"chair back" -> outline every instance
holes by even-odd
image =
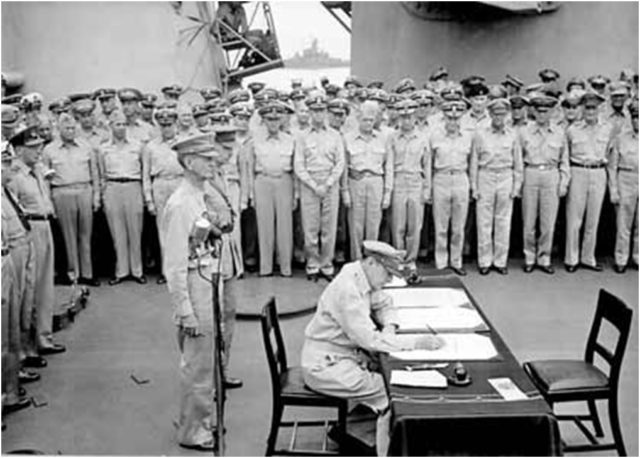
[[[279,399],[282,383],[282,374],[288,369],[285,348],[280,328],[276,306],[276,300],[272,296],[262,310],[261,317],[261,324],[264,344],[271,377],[272,387],[274,399]]]
[[[611,389],[616,389],[624,354],[630,331],[632,316],[632,311],[622,300],[603,289],[600,289],[599,293],[597,306],[594,319],[587,343],[585,354],[585,361],[592,364],[596,354],[603,358],[610,366],[609,381]],[[613,352],[600,343],[598,339],[603,321],[607,320],[619,333]]]

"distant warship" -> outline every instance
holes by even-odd
[[[350,62],[347,60],[331,57],[329,53],[319,48],[318,41],[315,37],[312,41],[310,46],[302,50],[302,53],[298,52],[291,58],[284,60],[285,68],[298,68],[309,69],[335,67],[342,67],[349,66]]]

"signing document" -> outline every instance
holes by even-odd
[[[407,308],[397,308],[399,332],[424,332],[435,330],[440,332],[447,331],[453,332],[458,331],[484,331],[489,329],[478,312],[474,309],[463,307],[450,308],[434,307],[417,308],[409,307]]]
[[[392,370],[390,383],[393,385],[417,387],[430,388],[447,388],[447,380],[445,376],[436,370],[415,371],[397,370]]]
[[[398,308],[417,307],[458,307],[470,304],[470,301],[465,291],[461,289],[438,287],[421,288],[418,287],[414,288],[385,288],[384,292],[390,296],[393,300],[394,306]]]
[[[482,360],[488,360],[498,356],[498,352],[489,337],[471,333],[459,333],[457,334],[437,334],[445,344],[440,348],[435,350],[425,350],[419,349],[390,352],[390,356],[402,360],[445,361]],[[395,336],[400,339],[407,339],[407,341],[417,341],[421,336],[413,333]]]

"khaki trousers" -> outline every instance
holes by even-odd
[[[244,273],[244,267],[242,247],[242,239],[240,215],[241,214],[240,209],[240,184],[236,181],[228,181],[227,186],[228,196],[230,200],[232,208],[236,215],[233,229],[230,236],[237,251],[236,275],[241,277]]]
[[[53,240],[50,226],[48,221],[31,221],[31,233],[35,257],[34,307],[36,320],[36,342],[39,347],[52,346],[52,328],[54,304],[55,300],[54,279],[54,255]]]
[[[639,240],[638,233],[638,171],[617,171],[618,190],[620,197],[620,201],[616,208],[616,226],[617,224],[615,251],[615,263],[618,265],[627,265],[629,258],[629,254],[631,247],[631,231],[633,228],[633,246],[632,259],[637,265],[639,260],[638,250],[638,244]]]
[[[457,268],[462,267],[462,251],[464,244],[464,231],[469,205],[469,181],[466,173],[440,173],[436,172],[433,181],[433,213],[436,243],[435,264],[437,269],[443,269],[450,265]],[[449,228],[452,234],[449,241]]]
[[[141,183],[136,181],[130,182],[108,182],[105,190],[104,199],[105,212],[113,240],[116,257],[116,269],[115,276],[119,278],[125,277],[131,274],[137,277],[142,276],[143,272],[142,268],[141,245],[143,218],[143,199]]]
[[[11,248],[10,255],[14,266],[16,294],[16,306],[10,309],[11,328],[16,330],[15,334],[10,335],[12,348],[17,348],[19,352],[19,359],[23,360],[26,356],[37,356],[36,327],[36,323],[34,303],[35,291],[35,252],[31,236],[27,240],[23,241],[18,245]]]
[[[224,281],[222,294],[219,296],[223,298],[221,310],[222,312],[222,329],[224,345],[223,353],[224,357],[223,365],[226,372],[230,358],[230,349],[235,329],[237,306],[237,292],[238,284],[236,278],[231,278]]]
[[[93,226],[92,187],[86,183],[77,185],[65,186],[52,189],[52,198],[65,243],[69,271],[73,273],[75,277],[93,278],[91,251],[91,238]]]
[[[524,255],[526,264],[537,264],[543,266],[549,266],[551,262],[551,250],[553,243],[553,237],[559,202],[559,172],[555,170],[542,170],[526,167],[524,173],[522,205],[523,221]],[[536,239],[536,221],[539,225],[539,233]]]
[[[286,276],[291,276],[291,267],[293,247],[293,226],[292,221],[293,199],[293,179],[291,174],[287,173],[277,177],[260,174],[255,178],[255,203],[257,219],[260,260],[260,275],[270,275],[273,271],[273,257],[277,247],[278,259],[281,273]]]
[[[510,168],[500,171],[480,170],[478,178],[478,192],[480,197],[476,202],[476,214],[478,245],[478,267],[489,267],[493,264],[497,267],[506,267],[508,258],[513,200],[510,195],[513,187],[513,172]]]
[[[393,246],[398,249],[407,251],[405,260],[414,263],[417,259],[420,243],[420,239],[424,214],[424,205],[422,201],[423,180],[420,174],[396,174],[394,180],[394,187],[391,202],[391,233]]]
[[[568,188],[566,211],[566,232],[565,265],[575,265],[579,263],[592,266],[596,264],[595,253],[596,244],[599,221],[607,183],[606,172],[604,168],[594,169],[588,169],[580,167],[571,167],[571,180]],[[580,232],[584,224],[582,243],[580,246]]]
[[[1,269],[2,283],[1,303],[2,309],[2,393],[6,396],[4,404],[9,405],[17,403],[19,399],[18,391],[19,385],[18,375],[19,369],[19,328],[15,327],[15,323],[12,319],[12,315],[17,305],[18,298],[16,286],[16,276],[12,258],[8,254],[2,256],[2,271]]]
[[[351,258],[352,261],[362,259],[362,244],[364,240],[378,240],[380,225],[382,217],[383,179],[381,176],[366,176],[359,180],[349,179],[349,189],[351,201],[351,206],[348,213],[348,221],[350,238]]]

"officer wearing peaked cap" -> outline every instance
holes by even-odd
[[[319,274],[330,280],[334,274],[333,258],[334,257],[339,206],[340,179],[344,169],[344,145],[341,135],[333,129],[327,128],[326,124],[327,102],[324,96],[318,95],[305,101],[311,113],[311,125],[296,137],[294,157],[294,171],[300,183],[300,205],[304,238],[304,249],[306,257],[307,278],[317,280]]]
[[[214,86],[209,86],[211,87],[206,87],[202,88],[199,92],[205,103],[209,102],[222,97],[222,92],[219,88]]]
[[[514,95],[519,94],[524,85],[523,81],[520,78],[507,74],[501,84],[507,91],[507,96],[510,97]]]
[[[234,104],[240,102],[248,102],[250,99],[250,92],[246,90],[242,89],[235,89],[228,94],[228,100],[230,104]]]
[[[560,78],[560,74],[555,70],[553,69],[547,68],[539,71],[538,75],[540,79],[543,83],[547,83],[555,81],[559,79]]]
[[[434,107],[435,94],[433,91],[426,89],[416,91],[411,95],[411,99],[417,104],[415,115],[416,126],[421,133],[425,134],[428,132],[429,124],[429,119],[434,113]]]
[[[247,86],[254,96],[258,93],[263,89],[266,87],[265,83],[261,82],[252,82],[247,85]]]
[[[116,97],[116,90],[112,88],[101,88],[94,91],[93,95],[93,99],[99,101],[101,109],[96,121],[99,128],[109,130],[108,116],[118,107]]]
[[[2,134],[2,140],[7,140],[12,137],[16,128],[18,127],[20,115],[20,110],[16,107],[12,105],[3,105],[1,110]]]
[[[519,95],[515,95],[508,98],[511,109],[510,125],[515,128],[519,129],[521,127],[527,124],[528,120],[527,111],[529,102],[526,96]]]
[[[610,82],[610,78],[602,75],[596,75],[589,77],[587,81],[593,90],[601,95],[605,95],[607,86]]]
[[[193,106],[192,111],[193,117],[195,121],[195,126],[200,132],[205,133],[209,131],[211,127],[210,113],[206,104],[198,104]],[[177,117],[177,111],[176,114]]]
[[[211,307],[212,285],[209,280],[213,273],[219,273],[218,269],[221,251],[221,235],[231,230],[234,223],[231,209],[215,205],[219,194],[209,183],[217,174],[217,161],[220,155],[215,149],[213,133],[186,136],[172,145],[184,170],[184,177],[175,191],[168,200],[160,223],[160,233],[163,250],[163,268],[171,298],[174,322],[178,329],[178,343],[182,362],[180,366],[181,380],[179,416],[177,431],[177,440],[182,447],[204,451],[213,451],[215,447],[215,428],[212,424],[213,412],[213,360],[211,356],[215,349],[215,342],[213,338],[214,320]]]
[[[625,108],[630,93],[629,86],[626,82],[620,81],[609,84],[609,102],[599,110],[599,117],[600,121],[610,124],[615,130],[615,134],[619,133],[622,129],[631,129],[631,120],[628,112]]]
[[[25,122],[27,126],[37,125],[38,121],[38,115],[40,114],[43,101],[42,95],[36,92],[32,92],[23,96],[20,103],[25,115]]]
[[[151,125],[151,126],[155,126],[153,112],[158,98],[155,94],[147,93],[142,95],[140,102],[140,108],[141,106],[140,115],[141,120]]]
[[[67,113],[71,110],[72,106],[70,99],[67,97],[63,97],[50,103],[48,107],[54,118],[56,122],[61,113]]]
[[[180,96],[183,94],[184,90],[181,85],[176,84],[166,86],[161,89],[161,91],[164,96],[166,100],[172,100],[179,101]]]
[[[306,328],[301,358],[302,373],[305,384],[315,391],[335,397],[347,399],[363,404],[378,414],[376,430],[376,450],[378,455],[386,456],[388,450],[390,413],[387,393],[382,375],[369,369],[367,354],[417,348],[432,350],[442,347],[442,339],[433,336],[421,337],[414,341],[400,340],[395,334],[398,327],[398,318],[391,299],[381,288],[390,281],[393,275],[403,275],[405,271],[403,263],[405,253],[383,242],[366,240],[363,244],[364,259],[345,265],[337,276],[325,289],[320,297],[315,315]]]
[[[416,87],[414,80],[410,78],[402,78],[396,85],[392,91],[399,94],[407,93],[415,91]]]
[[[126,126],[128,138],[137,140],[142,143],[148,142],[153,136],[153,129],[151,125],[139,118],[139,112],[140,108],[139,104],[142,99],[142,94],[139,90],[132,88],[124,88],[119,90],[117,94],[122,106],[122,112],[126,118]]]
[[[581,120],[582,114],[581,98],[585,91],[578,89],[574,89],[563,97],[560,104],[564,113],[564,117],[558,124],[566,130],[568,127]]]

